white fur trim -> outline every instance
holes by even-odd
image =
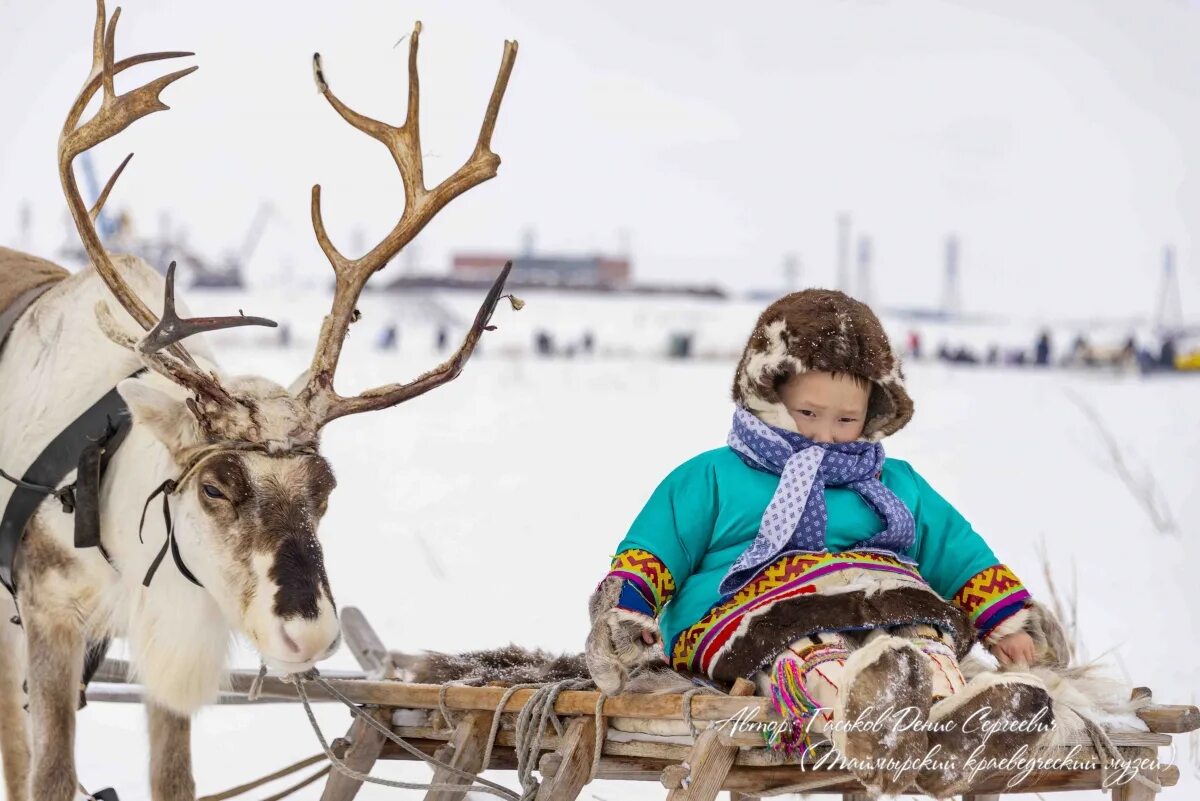
[[[1002,639],[1013,634],[1027,630],[1031,612],[1026,608],[1022,608],[999,623],[989,632],[983,640],[984,644],[990,648]]]
[[[929,720],[933,722],[945,719],[981,693],[994,686],[1024,684],[1046,689],[1042,681],[1036,676],[1030,673],[1004,672],[990,672],[980,674],[971,679],[960,691],[935,703],[930,711]]]
[[[740,388],[749,410],[765,423],[782,429],[799,433],[789,411],[783,403],[769,403],[758,394],[757,385],[768,377],[772,379],[786,372],[797,374],[807,372],[808,367],[799,360],[789,354],[783,335],[786,325],[785,320],[779,319],[766,325],[762,332],[768,343],[767,349],[750,354],[738,378]]]

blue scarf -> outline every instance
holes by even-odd
[[[788,552],[824,553],[828,515],[824,498],[825,486],[845,487],[856,491],[887,525],[883,531],[857,544],[854,549],[884,550],[900,556],[915,544],[914,516],[901,500],[878,479],[885,457],[881,444],[861,441],[837,444],[818,444],[800,434],[769,426],[740,405],[735,411],[728,444],[749,467],[780,476],[780,483],[765,511],[755,541],[739,556],[719,585],[719,592],[728,596],[745,586],[761,569]]]

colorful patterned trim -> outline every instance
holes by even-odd
[[[613,557],[612,566],[608,575],[621,578],[624,582],[618,606],[652,616],[657,616],[676,590],[674,580],[664,563],[651,553],[640,549],[628,549]]]
[[[846,569],[867,569],[899,574],[924,583],[915,566],[907,564],[892,556],[871,552],[847,552],[819,554],[795,554],[784,557],[766,568],[733,596],[718,603],[703,618],[680,634],[672,646],[672,662],[675,669],[689,669],[706,675],[717,654],[736,632],[747,615],[779,601],[819,591],[813,582],[823,576]]]
[[[998,564],[982,571],[970,579],[955,595],[952,602],[968,615],[981,639],[1002,620],[1019,611],[1031,597],[1021,581],[1006,565]]]
[[[654,599],[648,596],[648,588],[644,581],[626,579],[622,581],[621,590],[616,606],[621,609],[642,614],[652,618],[657,617],[658,611],[654,604]]]

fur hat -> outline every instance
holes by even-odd
[[[879,320],[868,306],[837,290],[809,289],[784,296],[769,306],[759,318],[739,363],[733,386],[733,399],[770,425],[795,431],[795,423],[776,390],[778,383],[802,372],[815,371],[855,374],[873,383],[862,438],[876,441],[901,429],[913,415],[913,403],[906,391],[899,356],[894,352]]]

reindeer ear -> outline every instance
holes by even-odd
[[[297,377],[288,388],[288,393],[294,397],[300,393],[306,386],[308,382],[311,370],[306,368]]]
[[[150,386],[140,378],[127,378],[118,383],[118,392],[130,409],[135,423],[146,425],[163,444],[174,454],[195,443],[200,436],[194,419],[183,400],[178,399]]]

